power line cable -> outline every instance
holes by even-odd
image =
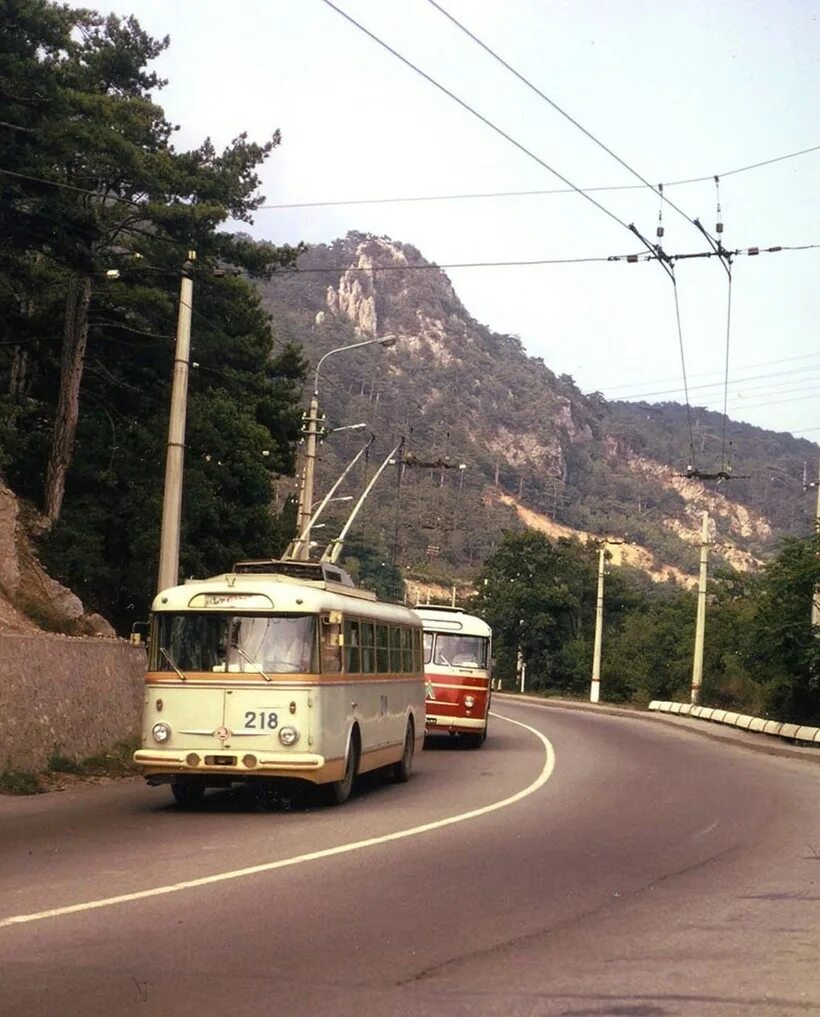
[[[765,374],[753,375],[735,379],[735,385],[741,385],[749,382],[799,374],[804,376],[820,369],[820,364],[777,372],[770,372]],[[679,388],[662,390],[635,392],[619,396],[615,401],[639,401],[643,399],[655,398],[666,395],[674,395],[680,392]],[[719,388],[723,387],[723,381],[690,386],[690,391]],[[791,384],[791,380],[784,383]]]
[[[720,242],[716,243],[697,219],[693,219],[665,195],[662,184],[656,187],[560,106],[451,14],[435,0],[428,0],[429,4],[446,18],[522,83],[609,155],[660,198],[661,209],[665,203],[700,231],[713,246],[729,276],[729,309],[727,322],[725,392],[728,398],[729,344],[731,314],[731,259],[723,254]],[[661,256],[660,246],[656,246],[659,261],[666,270],[675,288],[675,305],[684,383],[684,389],[688,388],[686,373],[684,347],[680,319],[678,289],[672,268]],[[720,469],[725,469],[725,427]],[[656,232],[659,238],[663,236],[662,215]],[[694,469],[694,441],[691,445],[692,466]],[[632,225],[632,231],[641,236]],[[722,223],[717,228],[722,231]],[[646,246],[652,249],[644,239]],[[719,178],[715,177],[716,185]]]
[[[322,0],[326,5],[438,90],[442,92],[500,136],[552,174],[622,227],[628,230],[629,226],[615,214],[584,192],[558,171],[492,121],[431,76],[343,10],[335,5],[331,0]]]
[[[774,360],[743,365],[739,370],[746,370],[808,359],[815,359],[820,357],[820,352],[798,355],[792,357],[778,358]],[[657,384],[676,381],[677,377],[671,378],[666,377],[659,379],[655,379],[642,383],[637,387],[641,388],[648,384]],[[635,389],[634,383],[616,386],[608,388],[609,393],[617,392],[623,389]],[[711,377],[717,374],[722,374],[722,371],[710,371],[693,376],[699,378]]]
[[[393,197],[348,199],[261,204],[257,210],[279,210],[322,207],[333,207],[463,200],[476,200],[502,198],[574,194],[574,188],[540,189],[428,195],[400,196]],[[819,145],[723,172],[718,175],[723,178],[820,151]],[[581,188],[586,193],[644,190],[643,184],[589,186]],[[663,182],[663,188],[713,181],[715,173],[702,176]]]
[[[435,0],[428,0],[429,4],[437,10],[521,82],[610,156],[667,204],[692,225],[695,225],[695,221],[663,193],[663,188],[653,185],[617,154],[528,79],[479,38]]]

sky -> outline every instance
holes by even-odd
[[[440,5],[624,162],[625,167],[513,75],[426,0],[334,0],[335,4],[506,133],[506,139],[365,35],[322,0],[117,0],[116,13],[135,14],[145,29],[172,42],[155,67],[170,83],[156,96],[179,129],[177,147],[194,147],[207,135],[220,147],[243,131],[258,141],[280,128],[283,142],[260,172],[267,205],[313,204],[313,208],[260,208],[249,232],[278,243],[324,243],[355,229],[411,244],[437,264],[607,258],[646,250],[627,225],[655,244],[661,201],[631,171],[658,185],[679,210],[663,206],[661,246],[668,255],[708,251],[708,242],[690,221],[697,218],[715,235],[718,174],[723,243],[728,250],[820,244],[820,150],[746,170],[748,166],[820,146],[820,4],[806,0],[443,0]],[[728,335],[730,417],[820,441],[820,294],[820,246],[814,249],[737,256],[733,261],[730,317],[728,275],[717,259],[683,259],[675,265],[680,326],[678,333],[674,286],[660,264],[613,261],[446,269],[471,315],[495,331],[516,335],[557,374],[570,374],[582,390],[616,398],[684,401],[681,344],[691,403],[722,411]],[[584,192],[373,203],[385,199],[567,189],[543,162]]]

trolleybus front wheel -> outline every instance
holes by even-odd
[[[203,781],[195,777],[175,776],[171,780],[171,790],[174,798],[179,807],[187,810],[199,807],[203,802],[205,791],[205,786]]]
[[[330,782],[323,786],[327,803],[333,805],[340,805],[345,803],[350,797],[358,770],[359,756],[359,740],[358,729],[354,728],[351,734],[347,756],[344,775],[340,780]]]
[[[411,774],[415,745],[414,723],[412,717],[408,719],[402,756],[398,762],[393,765],[393,775],[396,782],[403,783],[409,781]]]
[[[485,726],[480,732],[474,733],[462,734],[461,738],[465,747],[475,749],[481,748],[487,736],[487,727]]]

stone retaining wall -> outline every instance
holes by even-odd
[[[56,748],[63,755],[79,760],[111,748],[118,741],[132,737],[139,732],[146,661],[144,649],[117,639],[75,639],[45,634],[30,635],[0,634],[0,770],[43,770]]]

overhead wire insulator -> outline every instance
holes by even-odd
[[[660,196],[660,201],[658,217],[658,224],[656,230],[656,236],[661,239],[664,235],[664,228],[662,224],[663,204],[663,184],[659,182],[658,188],[658,192]]]
[[[722,220],[722,215],[720,202],[719,181],[719,176],[715,174],[714,179],[716,187],[716,233],[721,234],[724,228]]]

